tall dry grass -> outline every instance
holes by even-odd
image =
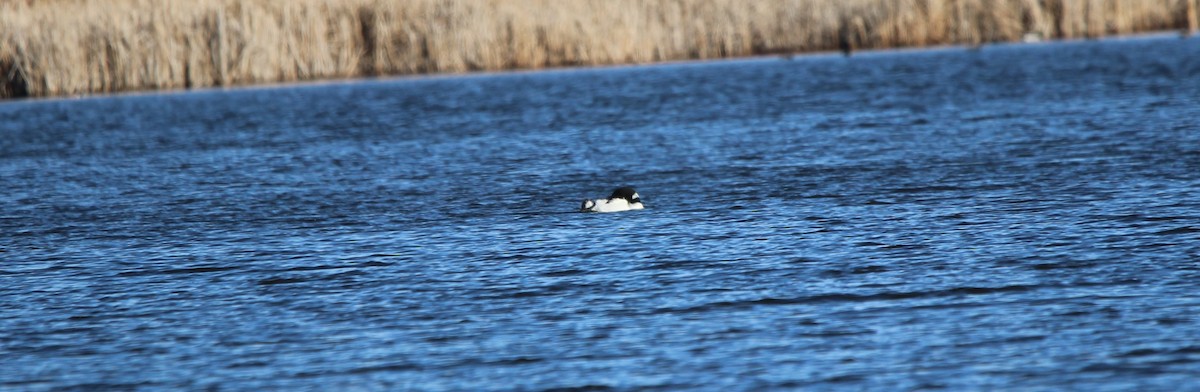
[[[1011,41],[1033,32],[1049,38],[1075,38],[1195,27],[1197,0],[541,0],[198,0],[186,1],[154,0],[0,0],[0,97],[46,96],[144,89],[171,89],[363,76],[649,62],[857,48],[874,48]]]

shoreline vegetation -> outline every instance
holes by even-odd
[[[564,0],[187,0],[0,0],[0,99],[58,96],[144,90],[168,90],[365,77],[647,63],[826,51],[980,44],[1038,39],[1077,39],[1168,30],[1196,33],[1199,0]]]

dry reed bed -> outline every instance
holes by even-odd
[[[148,0],[0,0],[0,97],[47,96],[148,89],[171,89],[363,76],[649,62],[829,50],[841,47],[872,48],[1013,41],[1030,32],[1049,38],[1075,38],[1196,27],[1196,0],[573,0],[286,0],[198,0],[188,1]]]

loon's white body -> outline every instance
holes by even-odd
[[[644,209],[640,197],[632,187],[622,187],[614,191],[608,199],[584,200],[581,206],[581,211],[588,212],[615,212]]]
[[[588,212],[616,212],[632,210],[639,210],[644,208],[643,203],[631,203],[624,199],[600,199],[596,200],[586,200],[583,204],[582,209]]]

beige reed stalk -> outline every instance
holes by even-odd
[[[73,95],[131,90],[189,88],[366,76],[632,63],[817,51],[1014,41],[1030,33],[1050,38],[1078,38],[1171,29],[1196,29],[1196,0],[501,0],[37,0],[0,0],[0,97]]]

